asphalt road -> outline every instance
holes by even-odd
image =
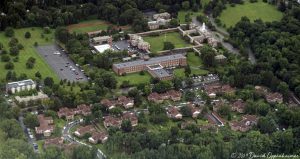
[[[92,146],[77,140],[74,136],[73,138],[70,132],[70,129],[78,124],[80,124],[80,121],[77,120],[66,124],[62,131],[63,137],[63,138],[69,142],[72,142],[76,144],[87,146],[90,148],[92,148]],[[106,157],[103,152],[99,149],[97,151],[97,158],[100,159],[106,159]]]
[[[64,80],[65,79],[72,82],[75,81],[86,81],[88,80],[86,76],[84,74],[79,67],[77,67],[75,63],[67,56],[65,52],[60,49],[57,45],[49,45],[45,46],[40,46],[36,48],[37,50],[40,54],[47,62],[55,72],[56,72],[60,79]]]
[[[38,150],[35,149],[33,145],[35,143],[36,145],[36,141],[35,138],[30,138],[28,133],[27,128],[24,123],[24,120],[23,113],[21,112],[18,118],[19,123],[23,130],[28,140],[28,142],[32,147],[35,153],[38,153]]]

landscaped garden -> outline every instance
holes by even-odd
[[[142,38],[145,40],[145,41],[150,43],[150,51],[152,52],[156,52],[164,50],[164,42],[172,42],[170,43],[174,44],[175,48],[180,48],[185,47],[192,46],[192,45],[185,41],[181,35],[177,32],[173,32],[169,33],[164,33],[157,36],[147,36]]]
[[[233,26],[239,21],[240,21],[241,17],[245,16],[249,18],[252,21],[257,19],[261,19],[265,22],[278,21],[283,17],[283,13],[282,13],[278,10],[277,10],[276,6],[266,3],[261,0],[258,0],[258,2],[252,3],[248,2],[250,1],[245,1],[244,4],[238,5],[236,5],[233,7],[228,4],[225,10],[223,10],[219,18],[224,25],[228,28],[228,27]]]
[[[50,67],[37,52],[34,45],[41,45],[50,44],[54,42],[54,35],[53,37],[54,30],[49,29],[50,33],[46,33],[42,28],[33,28],[14,29],[14,36],[17,40],[13,43],[9,44],[11,42],[11,38],[6,36],[4,32],[0,32],[0,42],[3,46],[7,53],[4,55],[3,51],[1,56],[0,71],[0,79],[5,79],[6,75],[9,70],[15,72],[18,77],[21,73],[26,74],[28,78],[36,78],[36,74],[38,71],[43,79],[48,76],[53,78],[55,82],[58,81],[58,77]],[[33,64],[27,66],[30,57]],[[30,36],[25,38],[25,32],[29,32]],[[11,50],[18,50],[18,53],[14,51],[12,54]],[[7,67],[8,63],[13,67]],[[16,48],[16,43],[19,48]],[[2,57],[5,56],[5,58]]]

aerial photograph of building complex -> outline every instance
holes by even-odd
[[[232,0],[125,0],[1,0],[0,5],[0,159],[253,159],[300,158],[300,0]]]

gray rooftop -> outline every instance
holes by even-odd
[[[120,68],[136,66],[141,65],[149,65],[158,64],[164,61],[179,59],[187,58],[184,55],[180,54],[176,54],[174,55],[162,56],[151,58],[147,61],[143,60],[139,60],[127,62],[115,64],[113,64],[116,68],[120,69]]]
[[[22,87],[23,86],[32,85],[36,83],[31,79],[27,79],[29,80],[26,80],[14,82],[7,83],[6,87],[9,89],[10,88]]]
[[[164,69],[156,69],[154,70],[150,70],[153,74],[154,76],[159,78],[166,77],[172,76]]]

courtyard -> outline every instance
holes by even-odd
[[[190,44],[184,40],[182,36],[177,32],[171,32],[169,33],[164,33],[157,36],[147,36],[143,37],[144,41],[150,43],[150,51],[155,53],[161,51],[163,51],[164,47],[164,42],[170,42],[174,44],[175,48],[180,48],[192,46],[192,44]]]

